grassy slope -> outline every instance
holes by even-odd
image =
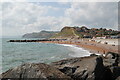
[[[58,38],[62,37],[60,38],[69,37],[82,37],[82,35],[81,35],[73,28],[68,28],[70,29],[67,28],[65,29],[54,36],[51,38]]]

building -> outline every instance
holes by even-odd
[[[102,37],[95,37],[98,39],[106,39],[106,36]]]

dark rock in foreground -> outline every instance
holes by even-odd
[[[41,63],[35,64],[37,63],[31,63],[22,65],[15,68],[11,69],[6,72],[2,74],[3,79],[6,78],[19,78],[19,80],[28,80],[22,78],[37,78],[37,80],[41,79],[42,78],[49,80],[56,79],[61,79],[61,80],[65,79],[70,80],[70,79],[75,80],[120,80],[120,55],[117,55],[119,54],[109,52],[105,57],[101,56],[92,55],[92,56],[85,57],[79,58],[75,58],[67,59],[51,63],[50,65],[45,64]]]
[[[31,78],[36,78],[43,79],[44,77],[44,79],[59,78],[65,78],[69,79],[71,78],[65,75],[65,74],[61,72],[57,69],[46,64],[41,63],[35,64],[37,63],[30,63],[28,64],[24,64],[15,68],[11,69],[4,73],[2,75],[3,78],[19,78],[19,80],[23,79],[21,80],[25,79],[26,80],[28,77],[28,79]]]
[[[120,55],[115,53],[109,52],[108,52],[105,57],[101,56],[92,55],[92,56],[80,58],[74,58],[63,60],[56,62],[51,63],[51,65],[55,67],[60,70],[60,71],[64,73],[68,76],[71,76],[72,79],[88,80],[120,80]]]
[[[103,60],[102,57],[99,57],[93,56],[91,57],[81,58],[77,58],[64,60],[57,62],[52,63],[51,65],[52,65],[57,68],[64,73],[74,79],[78,79],[79,78],[81,80],[112,80],[112,75],[111,77],[112,73],[111,74],[110,69],[106,68],[103,64]]]

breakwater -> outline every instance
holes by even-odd
[[[38,40],[40,39],[36,40],[10,40],[6,42],[35,42],[48,41],[59,41],[64,40],[64,41],[68,39],[46,39]]]

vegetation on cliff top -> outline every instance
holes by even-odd
[[[118,36],[119,35],[120,37],[120,31],[116,31],[111,29],[101,28],[97,29],[99,28],[92,28],[90,29],[84,26],[80,27],[72,27],[64,26],[66,27],[62,28],[60,32],[50,31],[43,31],[36,33],[30,33],[23,35],[23,38],[89,38],[96,37],[100,37],[109,36],[107,37],[114,36]]]
[[[82,38],[82,35],[78,33],[75,29],[75,27],[64,27],[60,32],[52,37],[53,38],[57,37],[58,38],[70,37],[68,38],[72,37],[80,37],[81,36]]]
[[[84,26],[80,27],[65,27],[58,33],[51,38],[66,38],[64,37],[73,38],[87,38],[98,37],[109,36],[107,37],[111,36],[115,36],[120,35],[120,31],[116,31],[111,29],[102,28],[98,29],[96,28],[92,28],[90,29]]]

